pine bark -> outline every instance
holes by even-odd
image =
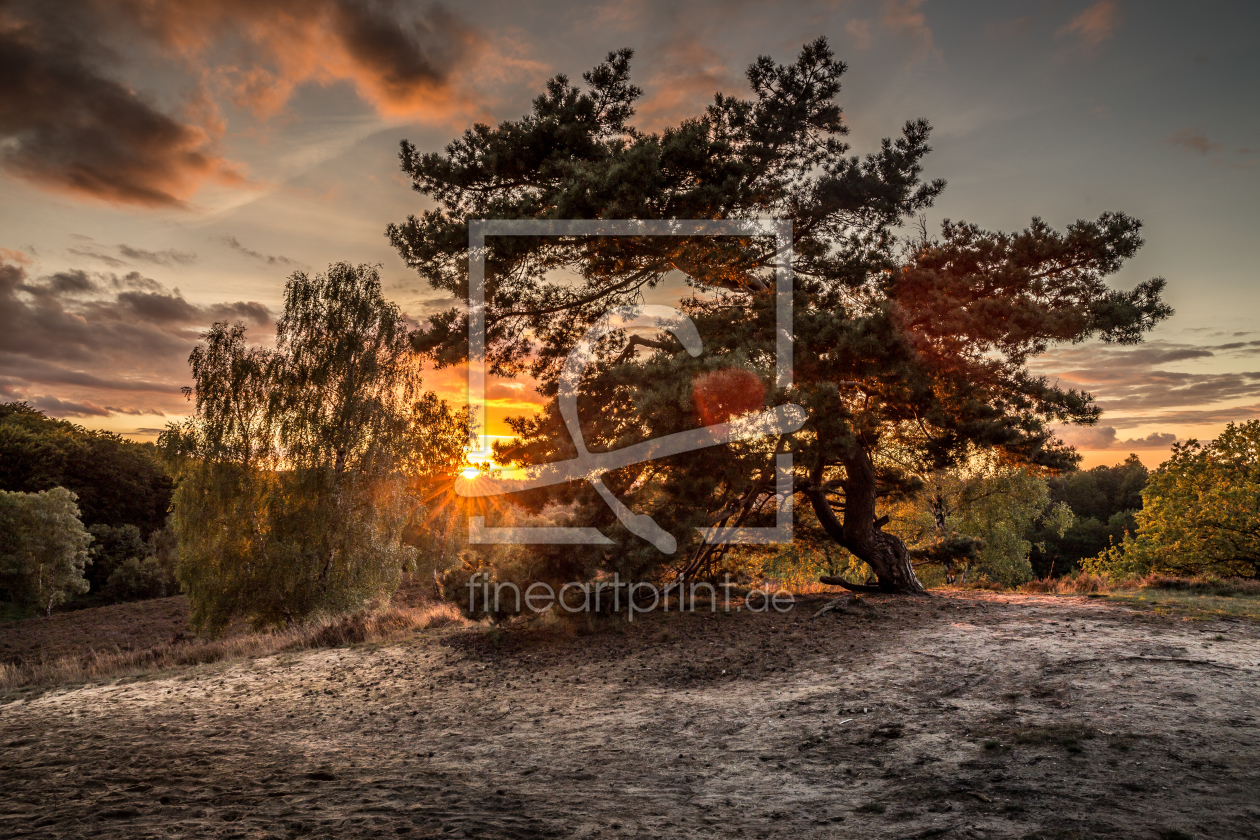
[[[820,482],[821,470],[816,471],[815,481],[805,491],[823,528],[831,538],[869,565],[877,576],[879,590],[890,593],[924,593],[924,588],[915,574],[908,549],[903,541],[895,535],[883,532],[876,518],[877,478],[874,466],[868,454],[859,446],[854,446],[842,461],[846,474],[843,484],[845,501],[843,522],[838,519]]]

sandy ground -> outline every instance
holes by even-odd
[[[130,683],[62,689],[0,706],[0,837],[791,837],[1254,838],[1260,836],[1259,628],[1252,624],[1169,620],[1092,599],[952,593],[925,599],[868,599],[873,607],[811,620],[808,606],[787,615],[656,615],[587,635],[446,627],[392,645],[314,651],[163,674]]]

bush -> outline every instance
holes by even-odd
[[[139,528],[130,524],[115,526],[96,524],[87,529],[93,538],[89,551],[90,563],[86,575],[90,585],[89,594],[103,593],[112,574],[127,560],[133,558],[143,558],[149,554],[149,546],[143,537]]]
[[[139,600],[166,597],[179,593],[179,585],[173,570],[156,557],[149,556],[144,558],[130,557],[111,572],[104,590],[107,599],[112,602]]]

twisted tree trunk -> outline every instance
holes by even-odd
[[[925,591],[914,572],[908,548],[900,538],[880,530],[887,519],[876,520],[877,479],[874,466],[865,450],[855,444],[842,462],[846,470],[843,486],[845,498],[843,523],[838,519],[821,484],[821,469],[816,469],[814,480],[805,491],[824,530],[834,540],[870,566],[878,576],[878,590],[890,593],[921,593]]]

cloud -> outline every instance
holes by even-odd
[[[102,263],[110,267],[117,268],[125,267],[127,264],[125,261],[105,252],[97,247],[89,246],[88,247],[67,249],[69,253],[74,256]]]
[[[171,249],[154,251],[123,244],[116,245],[115,251],[121,256],[115,256],[96,244],[67,249],[70,254],[102,263],[113,268],[120,268],[130,264],[127,260],[145,262],[162,266],[170,266],[174,264],[190,264],[196,261],[197,254]]]
[[[80,418],[85,417],[108,417],[112,414],[107,408],[88,402],[75,402],[48,396],[34,396],[26,400],[31,406],[53,417],[63,418],[72,417]]]
[[[1255,365],[1260,351],[1260,340],[1251,339],[1204,345],[1193,345],[1160,340],[1132,347],[1098,344],[1054,349],[1033,361],[1034,368],[1061,387],[1077,388],[1094,394],[1109,424],[1119,428],[1155,425],[1180,425],[1196,422],[1212,422],[1212,416],[1227,416],[1235,420],[1239,416],[1229,403],[1260,401],[1260,371],[1246,369]],[[1174,368],[1208,362],[1218,369],[1232,360],[1238,369],[1224,372],[1199,372]],[[1189,411],[1205,419],[1187,419]]]
[[[926,21],[926,16],[920,9],[926,0],[884,0],[882,7],[881,26],[910,40],[915,45],[914,60],[918,60],[940,52],[934,47],[933,34]]]
[[[1119,439],[1116,428],[1112,426],[1095,426],[1091,427],[1063,426],[1056,430],[1058,437],[1079,450],[1089,451],[1110,450],[1166,450],[1178,441],[1177,434],[1154,432],[1142,438]]]
[[[1059,36],[1074,36],[1082,46],[1088,49],[1094,48],[1112,37],[1122,21],[1122,15],[1118,3],[1113,0],[1101,0],[1080,13],[1058,31]]]
[[[1125,418],[1125,424],[1130,426],[1147,425],[1157,422],[1163,424],[1192,426],[1260,419],[1260,403],[1250,403],[1242,405],[1172,410],[1149,415],[1131,415]]]
[[[287,257],[279,255],[267,255],[242,245],[234,236],[223,236],[222,241],[234,250],[249,257],[265,262],[271,265],[298,266],[301,264]]]
[[[261,303],[238,301],[203,305],[187,301],[180,293],[136,272],[121,275],[73,270],[33,279],[22,266],[0,263],[0,370],[4,370],[3,393],[7,399],[27,399],[59,416],[106,416],[116,414],[149,414],[186,411],[179,389],[188,380],[187,357],[203,330],[216,320],[241,321],[263,328],[273,325],[272,313]]]
[[[280,112],[300,84],[348,81],[381,115],[417,117],[443,112],[465,105],[452,83],[452,71],[468,63],[483,42],[476,32],[440,2],[420,6],[402,0],[177,0],[153,6],[151,30],[163,48],[200,59],[213,89],[263,117]]]
[[[152,251],[123,244],[119,244],[117,248],[120,254],[131,259],[163,266],[169,266],[175,263],[184,264],[190,264],[196,261],[197,257],[195,253],[179,251],[175,249],[168,249],[160,251]]]
[[[34,261],[32,257],[19,250],[13,250],[5,248],[0,248],[0,261],[10,262],[23,266],[28,266],[32,265]]]
[[[1168,142],[1186,151],[1197,153],[1204,156],[1219,151],[1223,148],[1221,144],[1210,140],[1203,133],[1190,129],[1184,129],[1177,132],[1167,139]]]
[[[237,187],[248,183],[240,166],[222,157],[216,148],[227,127],[220,110],[229,102],[266,117],[281,111],[301,84],[348,81],[379,114],[394,117],[433,116],[471,107],[468,96],[457,91],[451,74],[477,51],[482,40],[450,11],[436,3],[419,10],[401,0],[167,0],[161,3],[102,3],[95,0],[61,0],[57,3],[9,0],[0,10],[0,170],[46,189],[115,204],[153,208],[186,206],[198,189],[210,181]],[[157,75],[169,91],[139,91],[129,83],[127,74],[138,68]]]
[[[8,3],[0,20],[0,146],[0,167],[8,174],[52,190],[114,203],[152,207],[181,205],[203,181],[213,178],[239,181],[239,174],[213,151],[213,139],[205,129],[166,112],[123,82],[101,72],[101,48],[92,42],[101,22],[93,3],[66,4]]]
[[[856,49],[863,50],[869,47],[872,41],[872,37],[870,25],[870,21],[865,19],[850,19],[845,26],[845,32],[853,45]]]
[[[679,34],[664,44],[654,65],[658,68],[647,85],[651,95],[637,106],[637,124],[646,130],[653,131],[678,122],[680,118],[693,115],[697,107],[709,102],[718,91],[738,86],[738,82],[730,73],[723,57],[714,50],[702,44],[697,36]]]

